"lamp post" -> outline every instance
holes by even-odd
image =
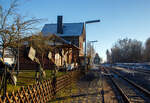
[[[96,40],[92,40],[94,41],[88,41],[92,44],[90,45],[93,46],[93,50],[91,46],[90,50],[91,60],[91,66],[93,66],[93,52],[92,54],[94,47],[94,43],[99,42]]]
[[[87,69],[86,56],[86,34],[85,36],[85,46],[84,55],[84,59],[85,71]],[[89,21],[85,21],[84,26],[85,24],[85,35],[86,33],[86,25],[88,24],[100,22],[100,20],[93,20]]]

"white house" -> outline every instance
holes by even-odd
[[[9,49],[6,49],[4,54],[5,54],[4,62],[6,62],[11,65],[15,62],[15,58],[14,57]],[[2,57],[2,48],[0,51],[0,57]]]

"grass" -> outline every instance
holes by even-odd
[[[13,91],[17,91],[20,87],[24,86],[25,87],[29,85],[32,85],[36,83],[35,80],[35,71],[21,71],[18,76],[17,79],[17,85],[16,86],[9,84],[7,86],[7,92],[10,93]],[[45,70],[46,75],[46,79],[45,77],[44,80],[49,79],[51,79],[53,77],[52,72],[52,70]],[[67,73],[65,72],[56,72],[56,77],[59,77]]]

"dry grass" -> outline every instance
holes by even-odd
[[[68,86],[65,88],[59,91],[56,95],[57,98],[47,103],[70,103],[72,101],[72,97],[74,93],[75,95],[78,91],[77,85],[74,83],[73,83],[69,86]]]

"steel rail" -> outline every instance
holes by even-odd
[[[118,84],[113,80],[111,75],[108,75],[109,78],[113,84],[120,94],[124,102],[125,103],[131,103],[129,98],[128,97],[124,92],[119,86],[120,85],[116,85]],[[108,70],[104,68],[104,70],[107,74],[108,72]]]
[[[116,74],[120,77],[126,81],[130,84],[132,85],[142,92],[148,97],[150,98],[150,91],[149,91],[146,89],[145,89],[139,85],[134,82],[130,80],[125,77],[124,77],[117,72],[112,70],[112,72]]]

